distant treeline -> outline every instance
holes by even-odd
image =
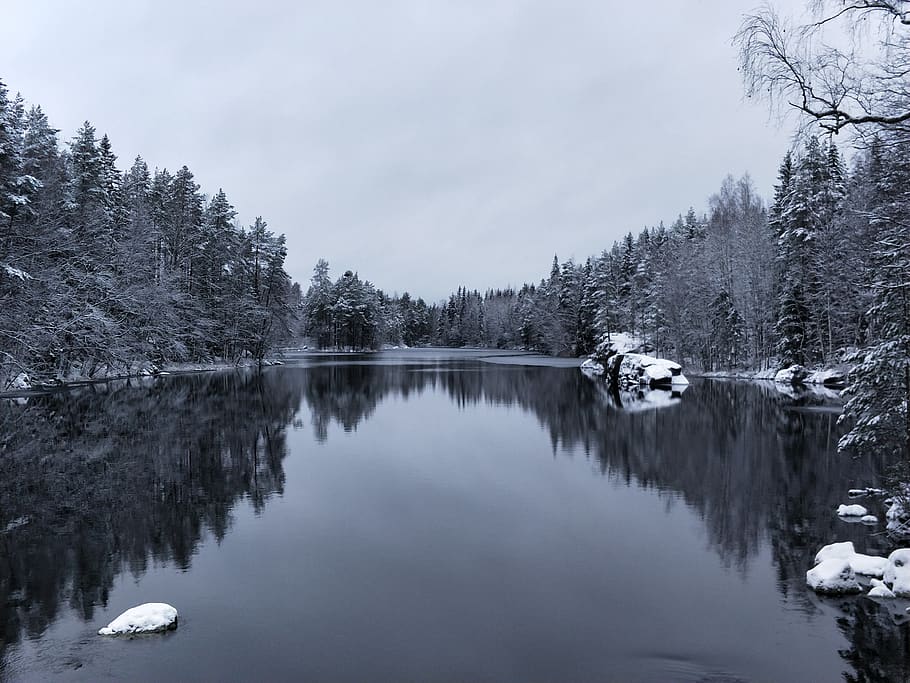
[[[869,315],[875,278],[889,276],[883,269],[877,219],[910,173],[897,148],[876,140],[857,156],[849,172],[835,143],[810,137],[804,147],[783,157],[772,206],[766,207],[748,177],[725,179],[702,216],[691,208],[668,226],[663,224],[627,235],[609,249],[580,263],[554,260],[547,278],[516,288],[480,291],[461,288],[442,302],[430,304],[406,294],[391,298],[349,272],[332,284],[326,262],[320,260],[304,302],[305,330],[321,346],[375,347],[382,343],[523,348],[559,355],[588,355],[609,332],[624,331],[643,336],[660,354],[678,359],[689,366],[707,370],[834,362],[874,339],[879,328]]]
[[[140,156],[126,172],[120,172],[107,134],[98,139],[95,128],[87,121],[64,149],[40,106],[27,107],[20,96],[12,97],[0,81],[0,390],[20,373],[45,378],[109,374],[135,368],[137,363],[248,357],[261,358],[271,346],[289,337],[299,292],[284,270],[285,238],[270,231],[260,217],[246,230],[235,222],[236,213],[222,190],[205,196],[186,165],[173,174],[166,169],[151,171]]]

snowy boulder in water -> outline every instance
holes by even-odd
[[[127,610],[115,619],[107,626],[98,631],[99,635],[113,635],[160,632],[176,629],[178,616],[177,610],[173,606],[163,603],[146,603]]]
[[[816,565],[829,560],[842,560],[847,562],[851,570],[856,574],[881,577],[888,561],[886,558],[856,553],[852,541],[835,543],[824,546],[815,556]]]
[[[885,491],[877,488],[868,487],[863,489],[848,489],[848,496],[851,498],[885,495]]]
[[[606,371],[611,380],[621,387],[638,386],[645,386],[653,388],[662,387],[670,387],[676,385],[689,385],[688,381],[682,373],[680,365],[672,361],[636,353],[615,354],[607,359]]]
[[[816,555],[814,561],[816,565],[823,561],[829,559],[847,559],[856,554],[854,544],[850,541],[844,541],[846,542],[834,543],[824,546]]]
[[[858,504],[846,505],[838,505],[837,514],[842,517],[862,517],[868,515],[868,510],[864,507]]]
[[[888,562],[887,558],[857,553],[848,558],[851,569],[857,574],[871,576],[882,577]]]
[[[856,579],[855,573],[848,559],[838,558],[830,558],[824,560],[807,572],[806,577],[807,585],[818,593],[833,595],[849,594],[862,592],[862,588]]]
[[[871,581],[872,589],[866,594],[870,597],[875,597],[892,599],[896,597],[894,593],[890,589],[882,580],[872,579]]]
[[[802,366],[796,364],[780,370],[775,375],[774,380],[776,383],[787,384],[801,384],[808,375],[808,371]]]
[[[891,590],[897,597],[910,597],[910,548],[904,548],[893,551],[889,556],[883,574],[883,579],[885,583],[890,585]]]
[[[874,515],[868,514],[861,517],[860,522],[867,525],[878,525],[878,518]]]

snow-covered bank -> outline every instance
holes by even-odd
[[[213,361],[208,363],[188,362],[165,363],[160,366],[147,362],[138,362],[131,365],[114,368],[108,366],[96,367],[90,375],[81,374],[77,371],[72,372],[64,378],[59,377],[45,380],[30,377],[25,373],[21,373],[11,380],[0,386],[0,398],[13,398],[31,394],[128,379],[145,379],[172,375],[235,369],[251,368],[261,366],[270,366],[284,364],[280,359],[265,359],[261,364],[251,359],[243,359],[239,362]]]
[[[770,368],[755,370],[730,370],[695,372],[690,374],[694,376],[715,379],[728,379],[773,381],[780,384],[795,385],[805,385],[809,387],[824,387],[832,389],[842,389],[846,384],[850,369],[843,366],[810,370],[797,365],[779,369]]]
[[[177,629],[178,613],[174,606],[164,603],[146,603],[127,610],[103,628],[98,631],[98,635],[117,635],[160,632]]]

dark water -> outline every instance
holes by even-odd
[[[889,608],[866,598],[821,599],[805,589],[804,574],[820,545],[847,538],[872,553],[890,549],[876,529],[844,523],[832,513],[850,486],[877,484],[887,463],[835,454],[837,412],[816,399],[784,396],[764,385],[698,381],[671,407],[647,410],[625,395],[622,410],[601,385],[572,368],[480,362],[477,353],[414,352],[373,356],[321,356],[256,373],[214,373],[103,385],[0,405],[0,677],[11,680],[630,681],[771,681],[902,680],[910,676],[910,638],[902,601]],[[181,613],[177,632],[131,639],[103,639],[94,632],[126,608],[147,601],[170,601]]]

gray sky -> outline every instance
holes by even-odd
[[[187,163],[207,194],[223,187],[246,225],[258,214],[289,238],[288,272],[305,286],[317,257],[329,259],[334,276],[350,267],[388,292],[408,290],[433,301],[462,284],[481,289],[536,280],[547,273],[553,254],[580,260],[609,246],[622,234],[672,219],[693,204],[700,213],[726,173],[750,172],[760,193],[768,197],[790,134],[770,119],[763,104],[744,101],[731,37],[756,0],[668,1],[664,2],[433,0],[239,2],[6,0],[0,10],[0,78],[32,103],[41,104],[66,140],[86,118],[110,137],[124,169],[139,152],[150,165],[175,169]]]

